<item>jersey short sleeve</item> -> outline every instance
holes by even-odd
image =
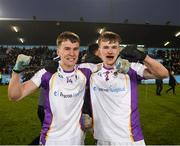
[[[144,71],[147,67],[145,65],[138,63],[131,63],[131,68],[136,71],[139,76],[143,77]]]
[[[47,71],[44,69],[42,69],[40,70],[36,73],[35,74],[31,79],[31,82],[32,80],[34,84],[38,87],[40,86],[41,82],[42,75]]]

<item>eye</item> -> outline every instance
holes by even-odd
[[[72,50],[77,51],[80,49],[77,47],[76,47]]]
[[[117,46],[112,46],[112,49],[117,49],[119,47]]]
[[[110,47],[106,46],[103,46],[103,49],[108,49]]]
[[[72,48],[68,47],[64,47],[64,50],[70,50]]]

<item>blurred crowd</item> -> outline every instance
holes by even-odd
[[[34,73],[35,72],[41,68],[56,56],[56,50],[54,49],[50,49],[46,46],[42,46],[30,48],[31,49],[24,48],[12,47],[12,48],[1,46],[0,49],[0,70],[1,74],[11,74],[13,66],[15,65],[16,57],[17,59],[18,54],[23,54],[32,56],[32,59],[29,67],[24,74],[25,78],[22,79],[24,80],[28,80]],[[180,74],[180,49],[174,49],[170,50],[157,50],[154,55],[156,58],[164,60],[163,61],[163,65],[170,70],[173,70],[175,74]],[[88,49],[89,50],[84,50],[80,52],[78,63],[85,62],[90,62],[94,63],[93,61],[97,61],[95,63],[100,62],[100,58],[93,58],[99,55],[96,55],[96,51],[98,47],[97,44],[91,44]]]
[[[24,75],[25,73],[27,78],[31,77],[31,73],[32,74],[36,71],[43,66],[44,62],[44,60],[48,59],[52,59],[55,54],[55,51],[50,51],[47,46],[34,47],[29,49],[25,48],[11,47],[13,48],[6,47],[2,47],[1,45],[0,50],[0,72],[3,74],[11,74],[13,66],[14,66],[18,55],[21,54],[29,55],[32,56],[32,57],[29,68],[24,73]]]
[[[174,74],[180,74],[180,49],[170,49],[165,50],[158,50],[153,54],[157,57],[155,58],[162,59],[163,65],[169,70],[175,71],[174,72]]]

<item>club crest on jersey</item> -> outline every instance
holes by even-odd
[[[101,77],[102,77],[102,73],[100,72],[98,72],[97,75]]]
[[[61,75],[61,70],[62,69],[58,68],[58,76],[61,78],[63,78],[63,75]]]
[[[58,75],[61,79],[62,78],[64,77],[62,75],[58,73]]]

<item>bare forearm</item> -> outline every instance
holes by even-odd
[[[155,76],[155,78],[164,78],[168,77],[169,73],[168,75],[168,70],[160,63],[157,61],[153,59],[147,55],[145,59],[144,58],[144,63],[146,66],[148,70],[151,74]]]
[[[34,90],[38,88],[31,80],[27,81],[23,83],[20,83],[20,74],[17,74],[23,71],[29,64],[31,59],[31,56],[26,56],[28,55],[19,54],[21,55],[18,55],[15,66],[14,66],[11,80],[10,81],[8,89],[8,96],[10,100],[16,101],[20,100],[24,97],[28,95],[34,91]]]
[[[22,88],[21,90],[22,86],[20,82],[20,75],[16,73],[13,72],[12,75],[12,77],[9,84],[8,89],[8,96],[10,100],[15,100],[15,101],[22,96]]]

